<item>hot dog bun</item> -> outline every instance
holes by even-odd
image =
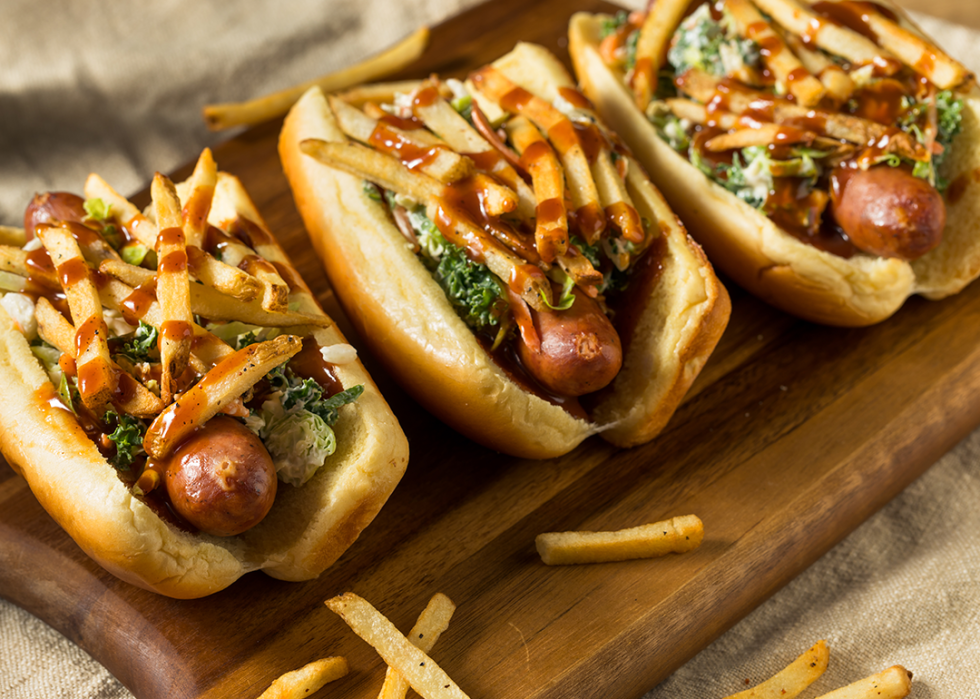
[[[71,413],[56,401],[56,391],[13,317],[0,308],[0,372],[4,386],[4,400],[0,402],[0,445],[7,460],[25,479],[42,506],[90,557],[111,573],[132,584],[174,598],[197,598],[219,591],[249,571],[261,570],[281,580],[299,581],[314,578],[336,561],[372,520],[400,480],[408,459],[407,440],[382,396],[359,360],[335,365],[335,374],[344,386],[363,385],[364,391],[354,403],[344,406],[334,427],[338,447],[312,479],[298,488],[281,482],[271,511],[258,525],[237,536],[221,537],[183,530],[161,518],[124,483]],[[220,172],[209,221],[220,228],[241,217],[268,230],[237,178]],[[308,288],[295,273],[290,301],[298,312],[324,316]],[[347,343],[335,325],[324,327],[290,327],[290,333],[314,336],[321,348]],[[265,259],[289,265],[282,250],[269,234],[254,246]]]
[[[646,167],[652,179],[718,268],[747,290],[780,309],[814,322],[842,326],[861,326],[876,323],[894,314],[913,293],[935,300],[958,292],[980,274],[980,238],[975,233],[975,222],[980,214],[980,182],[970,175],[980,166],[980,97],[975,88],[964,97],[963,125],[943,166],[943,175],[961,186],[955,197],[945,196],[947,216],[941,245],[912,262],[860,253],[847,259],[818,249],[790,235],[759,211],[712,181],[659,137],[652,123],[638,110],[620,69],[608,67],[599,53],[603,16],[577,12],[569,22],[569,48],[575,70],[585,94]]]
[[[345,140],[323,93],[311,89],[287,116],[280,138],[280,156],[297,205],[333,287],[357,331],[386,368],[420,404],[455,429],[489,448],[526,458],[546,458],[564,454],[594,433],[619,446],[632,446],[649,440],[663,428],[714,348],[728,320],[730,301],[698,246],[694,244],[655,188],[642,176],[630,192],[641,215],[657,223],[665,241],[660,280],[647,295],[632,300],[642,306],[634,338],[624,352],[622,369],[608,388],[598,392],[588,420],[574,417],[562,408],[526,390],[493,360],[454,310],[439,285],[413,253],[381,203],[365,196],[363,179],[328,166],[301,152],[300,143],[309,138],[330,142]],[[523,67],[551,89],[575,85],[563,66],[542,47],[522,44]],[[507,66],[512,57],[505,57],[495,65],[520,83]],[[522,85],[534,93],[541,86]]]

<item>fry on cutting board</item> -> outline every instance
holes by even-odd
[[[426,654],[430,653],[437,640],[448,627],[452,616],[455,610],[455,604],[445,595],[437,592],[430,600],[408,635],[408,640]],[[394,668],[389,666],[386,672],[385,680],[378,699],[404,699],[409,688],[409,682]]]
[[[214,131],[245,125],[254,125],[285,114],[301,95],[314,86],[319,87],[325,92],[333,92],[378,79],[395,72],[410,64],[424,52],[429,40],[429,31],[427,27],[422,27],[389,49],[356,64],[289,88],[247,102],[209,105],[204,108],[203,115],[208,128]]]
[[[325,604],[348,624],[355,633],[375,648],[387,664],[398,672],[414,690],[427,699],[468,699],[468,697],[437,663],[405,636],[382,614],[368,602],[354,593],[349,592],[327,600]]]
[[[694,514],[636,527],[613,531],[575,531],[539,534],[535,541],[537,550],[543,562],[549,565],[561,565],[618,561],[662,556],[671,553],[682,553],[696,549],[701,544],[704,535],[703,522]]]
[[[298,669],[286,673],[278,678],[260,695],[259,699],[304,699],[316,692],[326,684],[336,680],[348,674],[348,664],[345,658],[338,656],[334,656],[314,661]]]

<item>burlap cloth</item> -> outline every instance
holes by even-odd
[[[379,0],[253,0],[249,3],[135,0],[114,3],[71,0],[3,0],[0,4],[0,224],[18,225],[32,193],[55,188],[77,191],[89,171],[97,171],[124,193],[141,189],[154,170],[168,171],[196,157],[202,147],[227,137],[206,132],[198,113],[203,103],[248,98],[317,76],[388,46],[422,23],[435,23],[478,0],[424,0],[404,4]],[[815,696],[899,662],[915,672],[914,699],[980,697],[980,434],[978,430],[822,559],[647,695],[647,699],[707,699],[732,693],[774,672],[821,637],[832,647],[831,667],[806,696]],[[10,699],[131,697],[130,693],[89,656],[52,629],[8,602],[0,600],[0,696]],[[956,56],[980,73],[980,34],[920,16],[923,26]]]

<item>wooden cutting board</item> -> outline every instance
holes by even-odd
[[[256,697],[278,674],[325,655],[345,655],[352,672],[318,694],[333,697],[376,697],[385,670],[378,656],[322,604],[328,597],[350,590],[363,595],[406,631],[433,592],[447,593],[459,610],[432,655],[471,697],[503,699],[565,697],[620,699],[639,697],[812,563],[896,494],[980,422],[980,284],[942,303],[912,299],[895,317],[871,329],[845,330],[813,326],[774,311],[729,285],[735,306],[729,329],[691,394],[660,437],[644,447],[620,451],[595,438],[565,457],[537,463],[494,454],[451,432],[422,410],[365,357],[409,436],[412,453],[408,474],[380,516],[336,565],[315,582],[286,584],[255,573],[204,601],[174,601],[123,584],[87,559],[40,508],[21,479],[0,461],[0,594],[52,625],[95,657],[141,699]],[[564,0],[493,0],[434,29],[430,50],[406,75],[461,75],[509,50],[517,39],[535,40],[564,56],[564,28],[572,10]],[[621,528],[689,512],[701,516],[707,529],[704,543],[696,552],[661,559],[575,567],[545,567],[534,554],[533,539],[541,531]],[[355,343],[305,237],[275,153],[277,122],[243,133],[215,150],[219,166],[240,176],[312,288]],[[604,2],[583,0],[579,9],[610,9]]]

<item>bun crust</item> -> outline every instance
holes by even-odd
[[[759,211],[709,179],[659,137],[650,121],[636,108],[621,71],[607,66],[598,52],[601,35],[601,16],[576,12],[569,23],[569,50],[581,87],[605,121],[617,131],[712,260],[726,274],[744,288],[773,306],[810,321],[837,326],[862,326],[880,322],[897,311],[911,294],[919,293],[934,299],[957,292],[980,274],[980,236],[974,235],[976,217],[980,210],[980,184],[968,176],[962,196],[954,202],[947,200],[947,222],[942,245],[913,263],[859,253],[849,260],[820,250],[785,232]],[[980,126],[977,119],[980,106],[975,92],[965,98],[963,129],[943,170],[952,181],[980,166]]]
[[[49,399],[56,394],[49,378],[11,317],[0,308],[0,375],[4,380],[4,400],[0,402],[0,445],[7,460],[26,480],[41,505],[86,553],[112,574],[136,586],[175,598],[199,598],[224,589],[247,572],[259,570],[282,580],[300,581],[315,578],[341,556],[379,511],[403,475],[408,459],[408,444],[399,424],[360,361],[336,366],[336,375],[345,386],[364,385],[364,393],[341,411],[335,427],[338,448],[311,480],[299,488],[280,482],[273,509],[261,523],[241,535],[226,538],[186,532],[164,521],[150,507],[133,495],[69,412]],[[210,222],[223,215],[240,214],[267,228],[236,178],[221,175]],[[321,346],[347,342],[335,325],[312,333]],[[269,260],[287,261],[279,245],[265,244],[258,251]],[[322,311],[306,289],[299,310],[322,315]]]
[[[280,139],[279,152],[296,203],[334,289],[353,325],[390,374],[424,407],[453,428],[488,448],[525,458],[547,458],[565,454],[595,432],[616,445],[629,446],[651,439],[666,423],[717,342],[728,320],[730,300],[697,246],[691,241],[655,188],[647,183],[631,192],[638,209],[660,223],[666,240],[663,277],[647,300],[636,337],[624,357],[624,367],[612,386],[599,394],[591,422],[575,418],[563,409],[525,390],[489,356],[451,306],[441,288],[405,244],[404,237],[390,220],[383,205],[364,196],[362,180],[331,168],[300,152],[299,142],[310,137],[335,142],[344,138],[322,93],[315,88],[304,95],[287,116]],[[562,85],[574,84],[559,63],[542,48],[524,44],[516,48],[550,81],[557,63]],[[495,64],[506,74],[509,55]]]

